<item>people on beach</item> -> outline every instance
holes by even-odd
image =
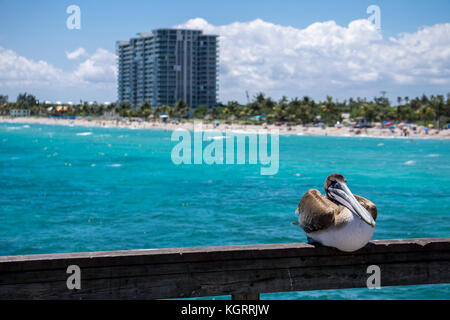
[[[174,130],[181,128],[189,130],[193,129],[194,121],[202,121],[204,130],[212,129],[246,131],[253,131],[256,129],[264,129],[268,130],[277,128],[280,134],[295,135],[345,136],[389,137],[400,137],[429,138],[450,139],[450,129],[443,129],[441,132],[433,127],[425,126],[419,126],[411,124],[405,124],[401,126],[391,125],[388,127],[384,126],[376,126],[369,128],[357,128],[341,125],[337,127],[330,127],[323,125],[317,126],[288,124],[280,122],[274,123],[260,122],[262,123],[247,124],[235,122],[227,122],[226,125],[220,125],[220,121],[214,120],[174,121],[174,119],[165,121],[136,118],[94,119],[90,121],[86,118],[65,119],[61,118],[27,117],[16,118],[6,117],[0,117],[0,122],[19,123],[28,123],[53,124],[76,126],[95,126],[107,128],[114,127],[136,129],[151,129]]]

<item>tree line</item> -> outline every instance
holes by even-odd
[[[191,118],[198,119],[246,122],[252,122],[252,118],[257,117],[263,121],[271,123],[279,121],[290,124],[309,124],[322,122],[327,125],[334,125],[338,121],[342,121],[347,113],[350,119],[361,117],[371,122],[393,121],[391,122],[429,123],[433,122],[437,125],[446,126],[450,121],[450,93],[445,97],[441,95],[422,96],[413,98],[405,97],[397,97],[397,105],[392,105],[389,99],[385,97],[375,97],[371,100],[364,98],[352,98],[339,102],[328,96],[324,101],[316,101],[308,96],[290,99],[283,97],[277,101],[260,92],[248,104],[241,104],[236,101],[230,101],[226,104],[220,103],[215,107],[198,106],[191,111],[189,107],[184,101],[180,100],[174,105],[152,106],[147,102],[135,107],[126,102],[114,103],[107,105],[83,102],[62,108],[54,104],[39,103],[33,94],[23,93],[18,95],[16,102],[8,102],[8,96],[0,95],[0,113],[8,116],[10,109],[29,109],[32,115],[49,116],[102,116],[106,113],[113,114],[122,117],[136,117],[148,119],[159,119],[160,115],[165,114],[172,118],[186,119]]]

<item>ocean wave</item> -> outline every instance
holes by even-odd
[[[414,165],[416,162],[412,160],[409,160],[403,163],[406,165]]]
[[[430,154],[426,155],[426,157],[438,157],[441,155],[439,154]]]
[[[206,139],[207,141],[216,140],[222,140],[228,138],[227,136],[216,136],[212,137],[207,137]]]
[[[83,133],[78,133],[75,135],[80,136],[87,136],[92,135],[92,132],[81,132]]]
[[[109,167],[122,167],[122,164],[112,164],[110,165],[106,165]]]

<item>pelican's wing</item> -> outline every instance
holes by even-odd
[[[363,197],[356,195],[354,195],[357,200],[372,216],[375,221],[377,217],[377,208],[375,204],[369,200]]]
[[[310,189],[303,197],[298,205],[299,219],[300,225],[305,232],[309,233],[327,228],[335,222],[335,214],[339,213],[339,207],[334,203],[321,194],[318,190]]]

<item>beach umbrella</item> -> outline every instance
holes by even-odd
[[[319,126],[325,125],[324,124],[323,122],[319,122],[318,125]]]
[[[170,117],[166,114],[162,114],[161,113],[160,118],[167,118]]]
[[[173,118],[174,121],[178,121],[179,119],[180,118],[177,117]]]

